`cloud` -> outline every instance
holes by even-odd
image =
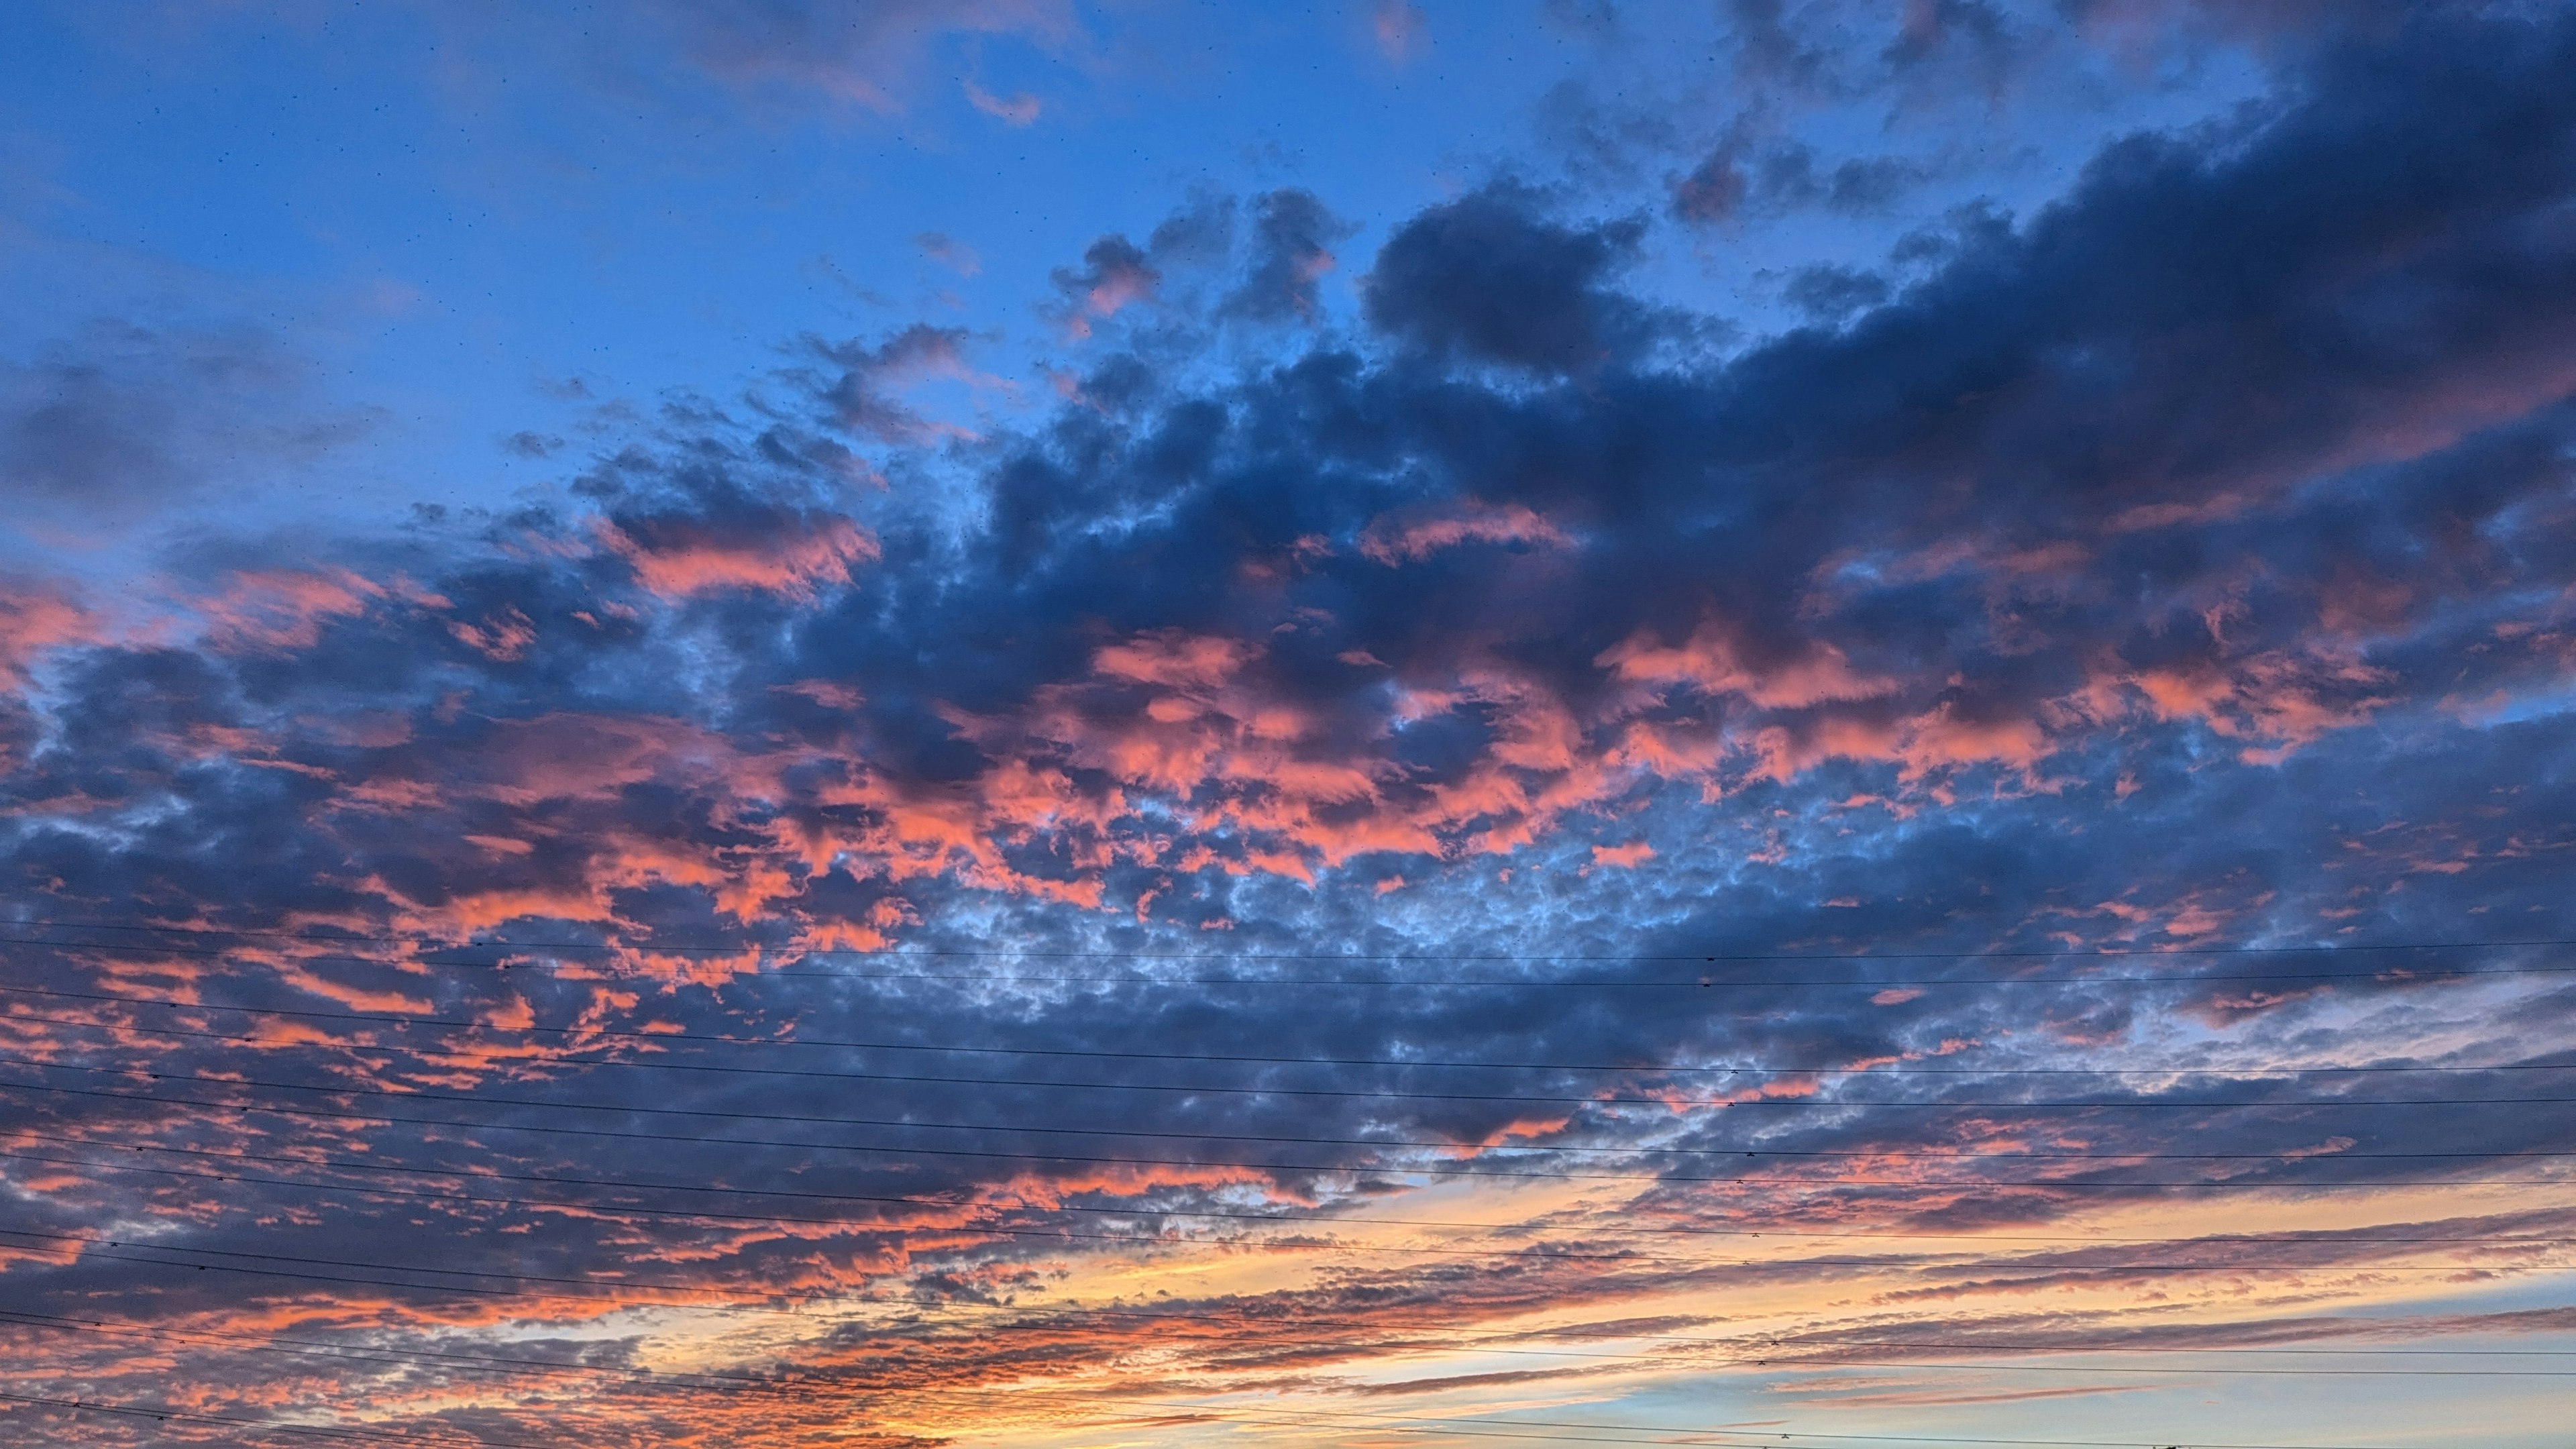
[[[333,408],[322,400],[314,365],[265,332],[160,332],[121,321],[101,321],[42,350],[31,362],[0,364],[0,488],[22,509],[80,530],[117,524],[217,490],[254,486],[277,468],[306,466],[369,433],[377,419],[369,410]]]
[[[1389,237],[1363,287],[1368,319],[1382,332],[1432,351],[1538,370],[1564,372],[1632,357],[1648,330],[1638,304],[1606,287],[1613,273],[1631,258],[1643,235],[1633,219],[1589,227],[1569,227],[1541,216],[1539,197],[1523,188],[1500,183],[1416,216]]]
[[[988,91],[972,80],[961,81],[962,89],[970,104],[977,110],[1014,127],[1025,127],[1034,123],[1043,111],[1042,103],[1036,96],[1022,91],[1005,98]]]
[[[669,46],[675,60],[750,96],[786,85],[883,113],[899,110],[929,48],[950,34],[1018,36],[1046,45],[1062,45],[1079,30],[1069,7],[1058,0],[969,0],[955,4],[910,0],[864,6],[837,5],[824,0],[776,0],[756,6],[716,9],[659,0],[645,6],[627,46],[649,39]],[[1020,96],[1002,105],[1005,112],[1035,101]]]
[[[982,270],[980,256],[974,249],[944,233],[924,232],[913,238],[924,256],[966,277],[978,276]]]
[[[974,369],[965,356],[969,334],[964,330],[911,323],[872,348],[854,340],[838,344],[815,344],[817,353],[843,370],[825,391],[825,403],[842,429],[888,443],[909,444],[970,435],[965,428],[928,418],[901,398],[901,389],[926,380],[949,380],[987,387],[1000,387],[1000,381]]]
[[[1163,279],[1145,252],[1122,236],[1106,236],[1087,247],[1080,270],[1058,269],[1052,279],[1063,300],[1064,325],[1069,336],[1077,340],[1088,337],[1095,322],[1107,319],[1129,306],[1152,298]]]
[[[1225,312],[1264,321],[1290,319],[1312,323],[1319,315],[1318,289],[1321,279],[1339,265],[1331,247],[1354,232],[1354,225],[1336,216],[1310,193],[1296,188],[1264,193],[1253,201],[1252,256],[1242,281],[1224,301]]]
[[[807,351],[742,407],[681,399],[602,454],[558,503],[395,537],[207,541],[118,602],[22,582],[0,606],[8,971],[6,1333],[51,1395],[283,1413],[344,1404],[502,1440],[824,1439],[862,1417],[887,1444],[1067,1419],[1145,1355],[1172,1396],[1263,1392],[1329,1414],[1492,1380],[1491,1350],[1593,1352],[1583,1389],[1659,1391],[1726,1373],[1782,1398],[1848,1391],[1878,1339],[2082,1349],[2337,1342],[2391,1330],[2561,1331],[2459,1309],[2460,1279],[2528,1282],[2526,1240],[2568,1235],[2564,1195],[2437,1154],[2576,1151],[2565,1115],[2496,1110],[2564,1061],[2573,1001],[2541,948],[2378,950],[2393,943],[2563,937],[2575,640],[2576,250],[2561,222],[2576,169],[2576,22],[2446,15],[2298,49],[2266,104],[2216,127],[2120,140],[2050,206],[1961,227],[1836,319],[1709,353],[1660,344],[1699,320],[1639,293],[1653,222],[1583,223],[1498,182],[1393,227],[1362,288],[1368,330],[1231,328],[1228,316],[1306,317],[1328,227],[1294,192],[1252,202],[1247,271],[1217,203],[1065,272],[1067,315],[1106,323],[1093,294],[1151,270],[1157,328],[1098,327],[1082,397],[962,436],[907,400],[922,380],[977,381],[964,335],[925,326]],[[433,1349],[598,1368],[498,1388]],[[291,1335],[384,1349],[279,1372],[257,1343]],[[171,1342],[43,1335],[28,1312],[148,1329]],[[886,486],[864,488],[833,434],[865,439]]]

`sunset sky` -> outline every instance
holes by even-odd
[[[602,0],[12,0],[0,13],[0,1431],[7,1445],[1131,1449],[1550,1444],[2564,1447],[2576,1381],[2576,5],[2335,0]]]

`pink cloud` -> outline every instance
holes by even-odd
[[[1590,852],[1593,865],[1625,869],[1632,869],[1657,854],[1649,843],[1640,840],[1619,846],[1593,845]]]
[[[0,585],[0,676],[22,678],[27,668],[44,654],[63,647],[93,641],[100,637],[98,620],[67,595],[46,587]]]
[[[1041,114],[1042,104],[1036,96],[1025,92],[1017,93],[1007,98],[996,95],[969,78],[961,82],[962,89],[970,104],[978,111],[1016,127],[1025,127],[1035,122]]]
[[[218,648],[303,649],[317,644],[323,627],[332,620],[358,617],[379,601],[394,600],[424,607],[445,608],[449,601],[421,590],[400,574],[382,582],[336,567],[318,570],[274,569],[243,570],[232,574],[221,593],[194,601],[197,612],[208,621],[210,641]]]
[[[1371,522],[1358,539],[1361,553],[1374,561],[1391,566],[1421,560],[1435,552],[1467,543],[1520,544],[1556,548],[1571,547],[1574,541],[1559,528],[1523,504],[1493,505],[1467,498],[1434,511],[1384,515]]]
[[[826,518],[809,523],[803,532],[779,536],[733,538],[696,525],[657,523],[649,545],[605,518],[593,525],[603,546],[628,562],[639,584],[656,596],[670,601],[730,590],[756,590],[792,600],[811,601],[825,588],[850,583],[855,565],[876,561],[882,553],[874,537],[845,518]]]
[[[1774,664],[1748,665],[1728,632],[1713,621],[1703,625],[1682,645],[1665,647],[1644,630],[1601,654],[1595,662],[1609,667],[1620,678],[1646,684],[1688,684],[1706,694],[1739,694],[1766,708],[1801,709],[1829,702],[1864,700],[1890,694],[1898,687],[1894,679],[1857,673],[1839,647],[1820,641],[1808,641],[1796,657]]]
[[[1161,631],[1138,635],[1122,644],[1101,648],[1092,659],[1096,673],[1144,683],[1181,687],[1209,688],[1225,683],[1259,652],[1258,646],[1233,639],[1174,631]]]

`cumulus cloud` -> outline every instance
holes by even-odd
[[[1836,319],[1709,357],[1658,347],[1671,314],[1630,290],[1649,222],[1587,220],[1501,182],[1395,226],[1366,272],[1366,333],[1301,330],[1255,366],[1226,355],[1221,315],[1306,316],[1331,227],[1312,197],[1252,204],[1254,264],[1201,328],[1128,351],[1101,325],[1095,395],[968,441],[915,412],[902,387],[967,372],[961,336],[925,327],[835,347],[768,412],[681,408],[586,473],[570,502],[434,541],[374,541],[160,579],[171,617],[129,621],[64,586],[14,585],[0,607],[11,929],[7,1288],[19,1313],[134,1312],[218,1384],[268,1384],[229,1334],[365,1332],[524,1354],[577,1335],[583,1366],[656,1368],[636,1402],[338,1365],[275,1402],[347,1402],[507,1438],[566,1423],[681,1442],[727,1420],[664,1371],[675,1358],[780,1385],[755,1422],[782,1441],[866,1414],[888,1444],[952,1420],[958,1394],[1108,1371],[1149,1345],[1174,1382],[1335,1393],[1379,1352],[1570,1315],[1709,1346],[1689,1367],[1741,1366],[1736,1303],[1759,1290],[1837,1366],[1898,1320],[1954,1344],[2153,1342],[2104,1303],[2222,1282],[2231,1344],[2366,1332],[2391,1305],[2509,1330],[2387,1285],[2510,1270],[2517,1249],[2387,1240],[2565,1236],[2564,1194],[2510,1183],[2437,1199],[2469,1169],[2434,1153],[2576,1151],[2563,1117],[2482,1106],[2564,1059],[2571,1002],[2537,949],[2382,947],[2565,936],[2576,392],[2576,100],[2568,19],[2445,15],[2303,52],[2268,105],[2213,130],[2123,139],[2046,209],[1961,231],[1885,290],[1815,285]],[[1067,319],[1106,323],[1235,237],[1220,207],[1136,245],[1107,237],[1061,279]],[[953,497],[856,490],[795,415],[937,458]],[[163,1362],[105,1345],[58,1370],[62,1397],[137,1392]],[[1795,1256],[1811,1231],[1996,1237]],[[1387,1222],[1427,1182],[1455,1184],[1456,1223]],[[1169,1299],[1135,1297],[1135,1254],[1178,1265]],[[422,1223],[493,1253],[422,1265]],[[2176,1215],[2151,1243],[2117,1241],[2143,1201]],[[2202,1202],[2227,1201],[2266,1238],[2203,1229]],[[268,1273],[285,1237],[329,1289]],[[1750,45],[1778,8],[1737,6]]]
[[[1321,279],[1339,264],[1331,248],[1355,230],[1353,224],[1334,215],[1316,196],[1300,189],[1286,189],[1263,194],[1253,202],[1252,253],[1243,278],[1223,304],[1228,313],[1263,320],[1294,319],[1311,322],[1318,316],[1318,290]]]
[[[1616,272],[1633,257],[1644,230],[1633,218],[1596,225],[1565,224],[1546,215],[1538,196],[1519,186],[1500,184],[1428,210],[1400,227],[1381,251],[1364,289],[1371,324],[1396,338],[1442,353],[1560,373],[1633,356],[1648,331],[1640,305],[1608,285]]]

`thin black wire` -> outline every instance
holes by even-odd
[[[734,1046],[792,1045],[836,1046],[849,1050],[1231,1064],[1629,1073],[1644,1076],[1697,1074],[1811,1076],[2214,1076],[2236,1081],[2286,1080],[2305,1075],[2388,1074],[2403,1075],[2576,1070],[2576,1061],[2441,1066],[2361,1065],[2356,1066],[2068,1068],[1993,1067],[1926,1068],[1645,1063],[1554,1063],[1395,1058],[1304,1057],[885,1042],[812,1042],[772,1039],[703,1038]],[[839,1080],[879,1080],[873,1074],[708,1064],[656,1059],[563,1056],[509,1063],[514,1066],[597,1066]],[[217,1041],[276,1050],[281,1045],[250,1035],[18,1012],[0,1015],[0,1026],[25,1022]],[[286,1045],[491,1062],[491,1053],[333,1040]],[[252,1015],[300,1015],[292,1009],[206,1005],[167,998],[100,998],[181,1010],[220,1010]],[[675,1039],[670,1033],[597,1032],[657,1042]],[[440,1024],[387,1015],[381,1019],[400,1026]],[[31,990],[0,985],[0,993],[39,994]],[[348,1013],[320,1013],[331,1020]],[[493,1029],[478,1021],[472,1029]]]
[[[2345,1152],[2299,1158],[2290,1151],[2215,1153],[2112,1151],[2069,1153],[1790,1148],[1560,1145],[1534,1142],[1477,1143],[1449,1140],[1291,1136],[1217,1130],[1185,1132],[1138,1128],[1089,1128],[1010,1123],[969,1123],[621,1105],[280,1082],[64,1063],[44,1063],[0,1055],[0,1064],[238,1087],[302,1091],[330,1095],[657,1116],[841,1126],[1281,1145],[1307,1145],[1599,1155],[1737,1158],[1890,1158],[1933,1161],[2033,1161],[2056,1162],[2216,1161],[2495,1160],[2576,1158],[2576,1149],[2556,1150]],[[899,1146],[664,1133],[418,1117],[245,1102],[221,1102],[0,1080],[0,1090],[340,1121],[520,1131],[608,1139],[857,1152],[902,1152]]]
[[[1224,986],[1224,987],[1337,987],[1448,989],[1762,989],[2245,983],[2246,982],[2341,981],[2411,986],[2465,979],[2576,974],[2576,965],[2469,969],[2443,968],[2436,974],[2392,968],[2374,972],[1878,978],[1827,980],[1468,977],[1446,979],[1392,979],[1383,977],[1104,976],[1036,973],[800,972],[784,969],[746,974],[744,978],[821,977],[848,981],[1021,983],[1058,985]],[[2051,959],[2061,954],[2112,960],[2186,953],[1929,953],[1908,955],[1497,957],[1484,959],[1607,961],[1700,959],[1702,962]],[[239,950],[189,948],[157,943],[129,946],[0,937],[0,946],[132,954],[139,952],[202,959],[240,959]],[[402,970],[405,966],[442,966],[508,972],[509,963],[425,962],[317,953],[293,958],[299,965],[318,962]],[[1416,960],[1481,958],[1293,956],[1203,959]],[[1082,953],[1101,958],[1158,959],[1123,953]],[[2512,943],[2517,948],[2576,944],[2576,941]],[[2456,943],[2494,951],[2504,945]],[[2354,950],[2356,947],[2297,948],[2316,951]],[[2262,954],[2271,947],[2224,954]],[[972,955],[1007,955],[1010,952],[984,951]]]

